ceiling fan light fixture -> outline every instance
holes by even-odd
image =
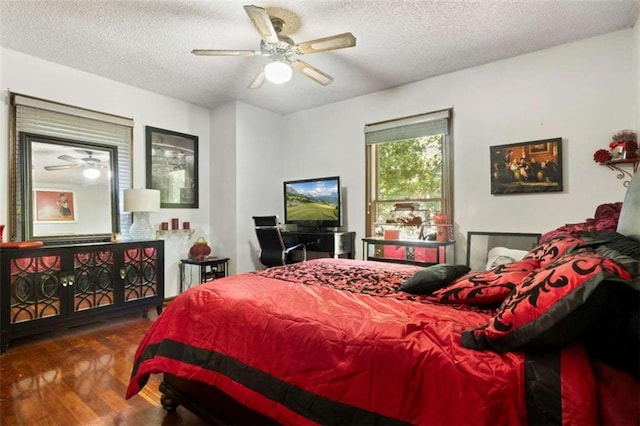
[[[89,179],[95,179],[99,177],[100,177],[101,173],[99,169],[92,167],[88,168],[86,168],[83,172],[83,176]]]
[[[293,59],[298,55],[311,54],[347,48],[356,46],[356,38],[352,33],[348,32],[333,35],[296,44],[289,36],[282,33],[285,22],[283,18],[269,15],[267,9],[253,5],[245,5],[244,9],[261,38],[259,51],[249,50],[201,49],[193,49],[192,53],[199,56],[258,56],[271,58],[271,62],[264,67],[247,87],[251,89],[258,89],[265,80],[277,84],[282,84],[290,80],[294,69],[314,81],[324,86],[331,84],[333,77],[304,62]],[[288,33],[294,33],[299,21],[287,10],[283,15],[293,18],[294,26],[288,26]]]
[[[266,79],[271,82],[277,84],[282,84],[287,82],[291,79],[293,71],[291,67],[288,63],[277,60],[273,61],[266,65],[264,70]]]

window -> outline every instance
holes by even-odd
[[[447,215],[452,224],[453,200],[452,167],[451,110],[444,110],[436,112],[365,125],[366,156],[367,214],[367,236],[380,235],[388,225],[393,225],[401,230],[402,238],[418,238],[424,231],[422,224],[431,222],[434,214],[439,213]]]

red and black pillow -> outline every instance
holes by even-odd
[[[566,254],[553,263],[522,281],[498,309],[497,313],[485,326],[463,332],[462,343],[465,347],[479,350],[488,349],[500,352],[529,348],[545,347],[570,343],[584,337],[588,332],[594,321],[599,321],[608,314],[604,309],[608,303],[610,294],[616,291],[617,286],[631,285],[631,274],[616,262],[594,251],[581,250],[575,253]]]
[[[536,259],[527,259],[516,262],[499,265],[488,271],[476,272],[465,275],[455,281],[450,285],[432,293],[429,299],[442,303],[453,303],[487,305],[498,304],[504,300],[513,290],[516,286],[532,272],[539,268],[540,262]]]
[[[550,239],[532,249],[523,259],[536,259],[540,261],[540,267],[543,268],[547,266],[563,255],[569,250],[585,242],[584,240],[569,234],[561,234]]]

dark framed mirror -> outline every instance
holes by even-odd
[[[20,161],[18,173],[22,178],[22,206],[21,213],[22,233],[25,240],[41,240],[48,244],[58,244],[106,241],[111,239],[112,234],[120,232],[120,224],[118,204],[118,153],[117,146],[100,144],[21,132],[19,136]]]

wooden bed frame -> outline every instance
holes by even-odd
[[[207,422],[214,425],[276,425],[273,419],[264,416],[248,408],[217,388],[201,382],[179,378],[165,372],[159,388],[162,393],[161,404],[170,414],[175,412],[177,407],[181,405]]]

